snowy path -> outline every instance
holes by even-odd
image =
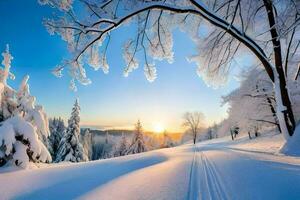
[[[300,199],[300,159],[255,152],[251,152],[247,150],[234,148],[226,143],[214,143],[198,144],[195,149],[192,144],[170,149],[164,149],[147,153],[119,158],[93,162],[76,164],[67,164],[38,169],[4,173],[0,173],[0,185],[5,187],[0,187],[0,199],[68,199],[135,200],[158,200],[162,199],[179,200],[198,200],[255,199]]]
[[[300,199],[300,163],[299,159],[285,157],[262,153],[258,153],[246,150],[229,148],[225,146],[215,144],[213,145],[198,145],[195,155],[195,167],[193,168],[195,172],[195,176],[193,176],[191,181],[192,185],[189,194],[191,194],[189,199],[214,199],[212,200],[227,199]],[[202,177],[200,179],[195,177]]]
[[[210,199],[224,199],[222,200],[230,199],[227,195],[224,183],[222,182],[222,178],[215,168],[214,164],[210,162],[206,155],[206,153],[202,151],[199,147],[196,147],[195,150],[190,179],[190,185],[188,193],[188,199],[190,200],[199,199],[203,200]]]

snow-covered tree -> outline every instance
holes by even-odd
[[[90,161],[91,159],[92,161],[92,135],[89,129],[87,127],[86,130],[85,128],[80,136],[80,139],[84,149],[85,154],[86,154]]]
[[[175,145],[174,141],[172,139],[168,133],[166,132],[168,131],[164,131],[163,135],[163,139],[162,143],[161,148],[165,148],[174,147]]]
[[[14,80],[15,76],[10,72],[11,65],[11,61],[13,58],[9,51],[9,47],[7,44],[6,51],[2,53],[3,58],[2,65],[4,66],[0,71],[0,90],[1,94],[0,99],[1,103],[0,114],[0,121],[2,121],[12,116],[15,110],[16,110],[17,104],[15,100],[15,97],[16,91],[10,87],[7,83],[7,80],[10,79]]]
[[[207,131],[207,136],[209,140],[213,139],[213,132],[211,128],[209,127]]]
[[[35,97],[31,96],[29,92],[29,86],[27,82],[30,76],[25,76],[18,91],[16,91],[7,84],[7,78],[14,78],[13,74],[10,71],[12,57],[7,46],[6,51],[2,55],[4,58],[2,62],[4,67],[0,69],[0,97],[1,105],[0,109],[1,113],[0,122],[0,166],[2,166],[9,162],[25,168],[28,166],[29,161],[36,162],[51,162],[51,157],[45,145],[48,145],[48,138],[49,134],[48,121],[47,117],[42,107],[38,105],[35,105]]]
[[[114,154],[114,156],[122,156],[126,155],[127,150],[128,146],[128,142],[126,137],[124,133],[122,131],[122,137],[120,141],[116,147]]]
[[[153,150],[157,149],[161,147],[161,139],[162,139],[160,135],[154,134],[150,135],[144,135],[144,140],[147,147],[148,152],[149,150]]]
[[[100,135],[93,137],[92,152],[92,160],[95,160],[108,158],[113,157],[115,149],[115,146],[114,139],[111,138],[111,136],[107,130],[106,132],[102,132],[101,135]]]
[[[292,69],[298,67],[299,61],[298,49],[300,17],[299,18],[300,2],[293,0],[279,0],[275,1],[269,0],[254,1],[250,0],[184,0],[180,1],[168,0],[158,0],[154,1],[144,0],[98,0],[82,1],[80,5],[73,5],[74,1],[40,0],[40,4],[48,4],[59,9],[65,15],[56,19],[45,20],[45,24],[51,34],[57,33],[67,42],[73,55],[69,62],[65,62],[54,70],[55,74],[61,77],[62,70],[68,66],[72,78],[71,85],[75,89],[75,81],[88,85],[91,81],[87,78],[84,67],[84,61],[88,60],[89,65],[97,69],[102,68],[106,74],[109,68],[106,58],[107,49],[113,31],[125,24],[136,22],[136,34],[125,43],[123,56],[126,63],[124,72],[125,76],[137,68],[139,63],[137,59],[138,51],[144,53],[144,71],[147,79],[152,82],[157,76],[156,69],[154,61],[164,59],[173,62],[173,44],[172,31],[176,26],[189,34],[198,47],[198,53],[189,60],[196,62],[198,66],[197,72],[209,84],[219,85],[226,82],[230,69],[234,64],[237,57],[246,50],[250,52],[255,56],[257,64],[262,66],[273,86],[276,100],[276,113],[281,130],[287,142],[292,140],[296,124],[291,100],[288,91],[287,76]],[[208,30],[208,34],[199,34],[199,29],[204,27]]]
[[[105,138],[102,149],[101,158],[104,159],[110,158],[113,157],[113,150],[114,144],[108,131],[106,131]]]
[[[260,69],[252,68],[242,76],[239,87],[223,98],[223,104],[227,103],[229,105],[228,114],[228,121],[231,127],[238,126],[241,132],[248,133],[248,131],[253,132],[261,128],[273,126],[277,127],[280,133],[280,128],[278,120],[276,113],[274,91],[273,93],[272,84],[268,79],[266,74]]]
[[[131,143],[128,148],[126,154],[134,154],[143,152],[147,151],[147,147],[145,143],[144,138],[142,127],[140,120],[138,120],[138,121],[135,125],[135,129],[133,137]]]
[[[80,112],[80,108],[78,99],[76,99],[74,106],[73,105],[71,116],[68,121],[68,126],[65,134],[62,138],[59,145],[58,151],[55,162],[68,161],[72,162],[76,162],[87,161],[88,159],[87,155],[85,154],[84,149],[81,143],[80,142],[79,136],[80,132],[80,115],[79,117]]]
[[[207,129],[207,135],[208,139],[218,138],[218,132],[217,134],[218,125],[215,123]]]
[[[41,141],[45,144],[47,148],[51,151],[51,146],[49,143],[49,134],[50,136],[48,120],[46,113],[41,105],[35,105],[35,101],[36,101],[35,97],[30,95],[29,85],[28,84],[29,77],[28,75],[24,77],[22,82],[16,95],[17,99],[17,107],[18,113],[19,113],[24,117],[26,121],[30,122],[35,128],[36,126],[36,131]]]
[[[53,160],[55,160],[58,150],[59,145],[62,138],[65,133],[65,128],[66,130],[63,119],[59,117],[60,118],[57,118],[49,119],[49,126],[50,134],[49,141],[51,148],[51,153]]]

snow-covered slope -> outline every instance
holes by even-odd
[[[66,163],[61,164],[45,165],[37,169],[22,170],[11,172],[6,172],[2,169],[0,176],[0,184],[6,187],[0,187],[1,199],[88,199],[115,200],[168,199],[240,199],[300,199],[300,159],[276,154],[283,142],[281,135],[269,135],[251,140],[245,137],[232,142],[229,138],[223,138],[197,144],[196,148],[190,144],[174,148],[164,149],[128,156],[91,162],[74,164]]]

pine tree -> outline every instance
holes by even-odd
[[[70,119],[68,121],[68,125],[66,133],[63,137],[60,143],[57,156],[55,162],[67,161],[74,162],[86,161],[88,160],[87,156],[84,152],[83,146],[80,142],[79,138],[80,130],[80,125],[79,127],[80,119],[79,115],[80,111],[80,108],[79,103],[77,98],[73,107]]]
[[[101,157],[103,159],[109,158],[113,156],[112,149],[113,146],[111,141],[110,136],[107,130],[106,132],[105,139],[102,150]]]
[[[41,106],[35,104],[35,97],[31,96],[29,92],[29,86],[27,83],[29,76],[25,76],[20,87],[18,92],[7,85],[7,79],[14,79],[14,75],[10,72],[11,62],[13,58],[9,52],[9,47],[7,46],[6,51],[2,55],[4,58],[2,62],[4,67],[0,69],[0,123],[1,121],[0,130],[0,166],[2,166],[9,163],[26,168],[29,162],[51,162],[51,157],[47,149],[44,144],[46,144],[49,133],[47,117]]]
[[[122,137],[117,147],[116,148],[115,153],[114,151],[114,156],[122,156],[126,155],[127,147],[128,149],[128,144],[127,139],[123,132],[122,133]]]
[[[66,130],[63,119],[59,117],[60,118],[54,118],[49,120],[49,125],[50,133],[49,142],[51,146],[51,153],[53,160],[55,160],[57,155],[60,142],[62,138],[65,133],[65,128]]]
[[[0,103],[1,101],[0,108],[0,122],[11,117],[16,109],[17,105],[15,98],[16,91],[10,87],[7,83],[7,80],[10,79],[14,80],[15,76],[10,72],[11,65],[11,61],[13,58],[9,51],[9,47],[7,44],[6,51],[2,53],[3,59],[2,63],[4,67],[0,69],[0,94],[1,92],[0,99]]]
[[[83,146],[85,154],[88,156],[89,160],[92,160],[92,135],[88,128],[86,129],[85,129],[81,135],[81,142]]]
[[[40,105],[35,105],[35,101],[36,101],[35,97],[30,95],[30,91],[28,83],[29,77],[27,74],[23,79],[18,91],[16,95],[17,99],[17,107],[18,113],[20,113],[25,119],[27,121],[34,125],[39,138],[51,153],[52,149],[50,144],[49,143],[49,139],[50,133],[49,129],[48,118],[45,112],[43,107]]]
[[[143,152],[147,151],[147,148],[144,139],[142,127],[140,120],[139,119],[135,126],[134,137],[133,135],[132,141],[127,151],[126,150],[126,154],[134,154]]]

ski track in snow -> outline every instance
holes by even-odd
[[[205,154],[205,151],[200,151],[199,147],[195,147],[193,162],[191,168],[190,181],[188,195],[188,200],[196,200],[194,199],[203,200],[225,200],[229,199],[225,189],[224,188],[224,184],[220,175],[216,169],[214,165]]]

